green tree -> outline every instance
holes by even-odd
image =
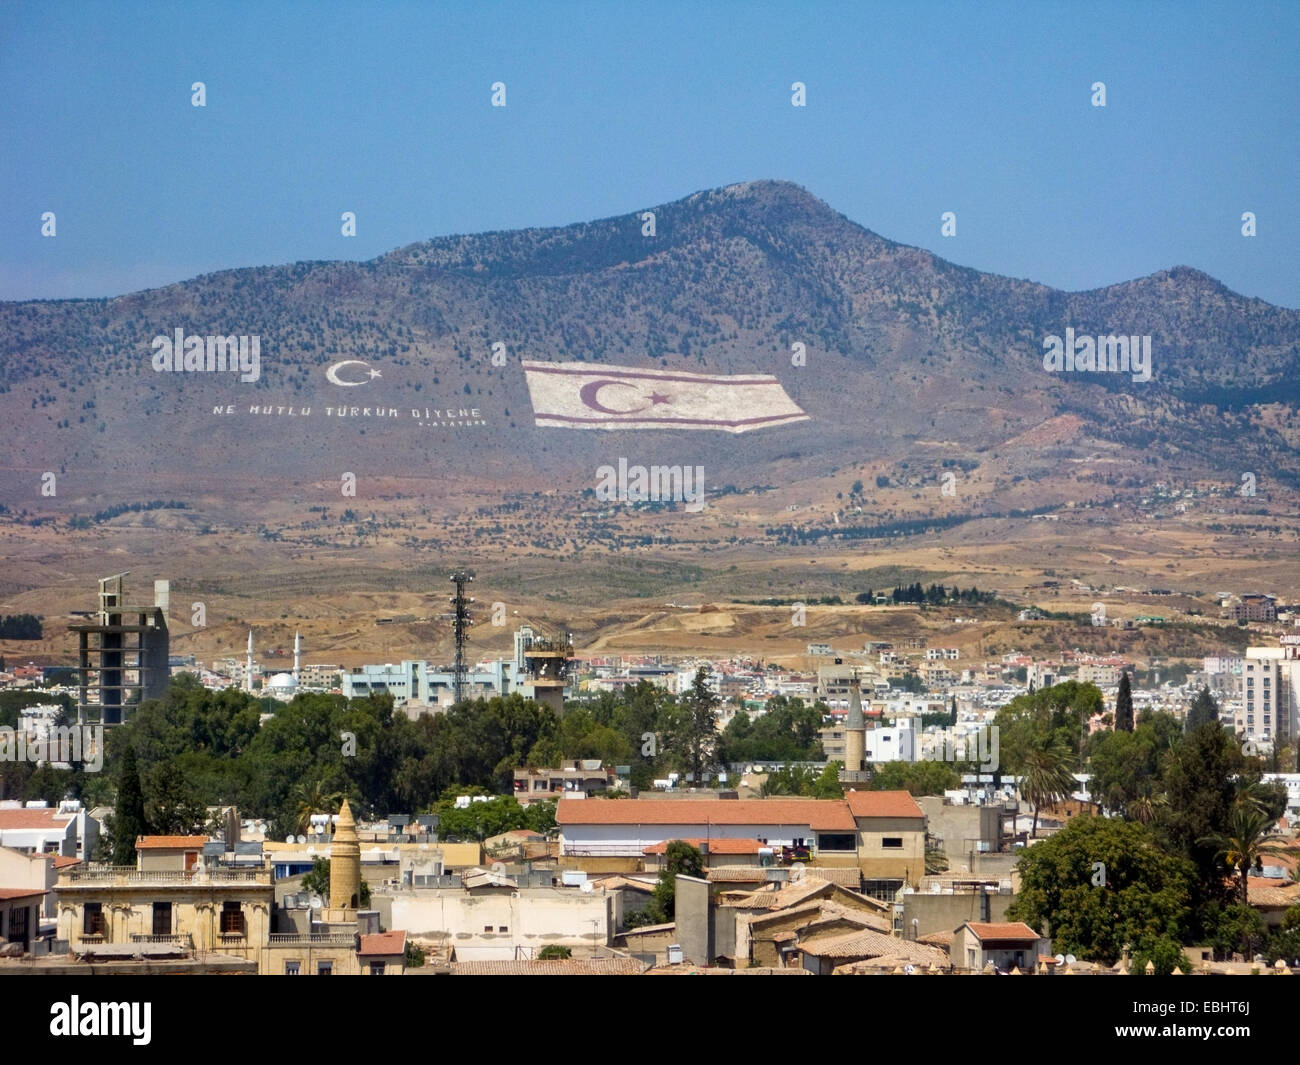
[[[842,799],[844,794],[844,789],[839,780],[839,774],[844,765],[838,761],[830,761],[814,782],[812,789],[812,797],[820,799]]]
[[[1252,907],[1237,902],[1221,906],[1217,903],[1210,904],[1206,910],[1204,940],[1213,950],[1216,959],[1226,960],[1239,952],[1244,959],[1251,959],[1264,947],[1267,936],[1267,929],[1262,915]]]
[[[720,701],[709,687],[710,668],[702,665],[697,671],[691,689],[680,698],[669,718],[668,744],[682,768],[693,775],[697,786],[707,782],[706,772],[712,768],[718,739],[716,728],[716,709]]]
[[[570,947],[555,944],[548,944],[540,949],[537,955],[537,960],[569,960],[572,956],[572,952]]]
[[[439,834],[441,838],[452,841],[479,842],[508,831],[532,828],[527,812],[513,796],[496,796],[458,808],[454,804],[455,795],[450,795],[434,806],[434,811],[439,817]],[[542,817],[539,811],[534,818]]]
[[[1195,728],[1165,754],[1163,775],[1166,801],[1160,806],[1153,824],[1170,850],[1189,859],[1197,870],[1195,889],[1197,912],[1202,915],[1210,902],[1227,903],[1234,890],[1225,879],[1217,837],[1226,832],[1230,812],[1237,795],[1234,758],[1239,752],[1233,736],[1216,722],[1208,722]]]
[[[146,833],[145,801],[134,747],[128,743],[123,754],[121,767],[119,771],[117,794],[114,812],[113,837],[113,865],[134,865],[136,860],[136,839]]]
[[[1127,670],[1125,670],[1120,679],[1116,700],[1115,727],[1116,731],[1132,732],[1134,728],[1134,714],[1131,684]]]
[[[174,759],[154,767],[149,773],[146,790],[145,813],[150,833],[161,835],[195,835],[204,833],[207,816],[205,804],[201,800],[197,790]]]
[[[1073,953],[1085,959],[1114,964],[1125,945],[1149,949],[1166,939],[1176,944],[1183,942],[1191,917],[1194,868],[1187,860],[1165,853],[1152,829],[1135,823],[1098,817],[1072,818],[1063,830],[1025,850],[1019,861],[1021,891],[1007,912],[1010,920],[1021,920],[1051,936],[1056,951]]]
[[[1186,717],[1186,731],[1190,732],[1200,725],[1210,722],[1219,722],[1219,706],[1211,694],[1207,686],[1202,688],[1200,692],[1193,698]]]
[[[652,923],[664,923],[675,920],[675,879],[677,875],[703,877],[705,870],[704,858],[701,851],[685,841],[673,840],[667,844],[664,868],[660,871],[653,893],[653,900],[647,908],[653,911],[655,919]]]
[[[1146,941],[1139,945],[1130,958],[1130,975],[1146,975],[1146,965],[1150,962],[1153,967],[1152,975],[1163,976],[1170,975],[1176,967],[1183,973],[1191,972],[1191,965],[1181,945],[1175,940],[1165,934]]]
[[[1242,905],[1249,905],[1248,876],[1253,868],[1262,867],[1262,858],[1267,855],[1281,853],[1285,848],[1270,839],[1270,833],[1276,819],[1256,801],[1247,797],[1239,797],[1231,807],[1225,830],[1211,834],[1204,841],[1213,845],[1239,879]]]
[[[1082,754],[1082,741],[1089,718],[1105,709],[1102,694],[1096,685],[1067,681],[1029,694],[1019,695],[997,711],[994,722],[999,729],[1001,763],[1004,771],[1016,774],[1023,773],[1025,755],[1032,750],[1043,750],[1059,746]]]
[[[958,788],[961,775],[953,764],[939,761],[906,762],[902,761],[892,761],[874,765],[872,777],[867,790],[904,790],[914,796],[941,795],[947,790]]]
[[[1034,807],[1032,836],[1036,839],[1039,810],[1044,805],[1052,805],[1069,797],[1077,785],[1072,773],[1072,758],[1069,750],[1060,744],[1043,749],[1031,749],[1022,756],[1022,773],[1019,785],[1021,796]]]
[[[1162,799],[1164,787],[1163,774],[1166,752],[1182,742],[1183,726],[1173,715],[1144,710],[1133,731],[1100,731],[1091,737],[1089,748],[1090,789],[1108,811],[1133,819],[1149,821]]]
[[[298,834],[305,834],[310,826],[312,816],[318,814],[336,814],[340,808],[343,800],[343,793],[328,788],[324,780],[317,780],[312,783],[302,782],[294,789],[293,798],[295,805]]]

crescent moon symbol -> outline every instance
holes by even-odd
[[[636,387],[623,382],[606,380],[596,380],[583,385],[579,394],[581,401],[590,409],[613,415],[621,415],[635,413],[648,409],[647,405],[625,410],[618,410],[604,406],[599,399],[599,393],[602,388],[609,386]]]
[[[337,374],[341,368],[352,365],[364,366],[369,370],[368,364],[362,360],[343,360],[329,367],[326,372],[327,379],[333,384],[345,387],[352,387],[368,382],[364,381],[349,381],[341,380]]]

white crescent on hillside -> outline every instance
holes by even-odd
[[[366,383],[370,380],[381,376],[381,372],[372,368],[364,360],[344,360],[331,365],[326,371],[326,377],[333,384],[345,387],[352,387]],[[343,380],[338,375],[340,370],[352,366],[365,367],[368,376],[363,380]]]

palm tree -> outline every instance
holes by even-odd
[[[299,783],[295,789],[294,796],[297,802],[297,822],[299,834],[304,834],[314,813],[336,813],[343,799],[342,792],[326,790],[325,780],[320,780],[310,786],[305,782]]]
[[[1065,746],[1055,745],[1046,748],[1028,750],[1023,758],[1020,792],[1022,797],[1034,807],[1032,836],[1036,839],[1039,810],[1041,806],[1053,804],[1069,797],[1077,785],[1072,773],[1072,754]]]
[[[1154,821],[1160,809],[1168,805],[1167,798],[1163,795],[1155,795],[1148,784],[1140,796],[1136,797],[1128,804],[1127,813],[1134,820],[1143,824],[1149,824]]]
[[[1282,852],[1285,848],[1268,840],[1275,819],[1252,798],[1240,797],[1230,810],[1225,831],[1204,838],[1201,842],[1214,843],[1232,868],[1239,873],[1241,888],[1241,902],[1249,906],[1248,878],[1251,867],[1261,863],[1263,856]]]

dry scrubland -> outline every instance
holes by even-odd
[[[608,508],[600,520],[590,517],[599,505],[560,489],[514,493],[507,519],[497,508],[474,505],[488,494],[468,484],[422,498],[408,479],[370,484],[370,496],[340,500],[332,485],[295,483],[270,492],[259,481],[231,494],[229,482],[187,485],[191,509],[127,513],[83,530],[67,530],[66,514],[95,512],[96,502],[71,500],[32,513],[60,514],[57,523],[38,526],[0,516],[0,612],[43,614],[47,638],[38,643],[0,642],[0,653],[14,661],[67,661],[76,646],[63,628],[69,612],[94,607],[94,579],[128,568],[134,593],[144,599],[155,576],[172,580],[173,650],[206,660],[242,652],[248,626],[257,628],[259,649],[291,645],[294,629],[302,629],[308,660],[352,665],[411,657],[449,658],[452,636],[443,614],[453,565],[474,566],[480,623],[473,632],[475,654],[506,654],[517,623],[568,624],[584,652],[736,653],[800,665],[807,642],[828,641],[848,650],[866,640],[921,635],[962,649],[963,660],[1018,650],[1043,653],[1070,648],[1195,657],[1218,646],[1215,592],[1265,590],[1291,601],[1300,598],[1300,556],[1294,500],[1273,498],[1262,516],[1229,497],[1203,500],[1187,513],[1155,516],[1150,507],[1075,504],[1043,518],[986,518],[907,538],[777,543],[764,529],[864,522],[887,507],[893,514],[939,510],[921,486],[864,490],[863,516],[846,507],[843,473],[778,492],[722,496],[702,514]],[[1049,610],[1085,614],[1100,599],[1111,616],[1204,614],[1205,631],[1122,632],[1046,623],[1023,624],[1002,607],[868,608],[853,604],[857,593],[916,581],[974,586]],[[766,597],[807,601],[806,627],[791,625],[791,607],[758,605]],[[207,628],[190,627],[190,603],[206,604]],[[1172,588],[1178,595],[1115,594],[1113,588]],[[505,604],[506,626],[490,625],[491,603]],[[417,622],[377,625],[393,615],[414,615]],[[814,600],[837,594],[847,605],[819,605]],[[978,617],[978,624],[955,624],[956,617]]]

